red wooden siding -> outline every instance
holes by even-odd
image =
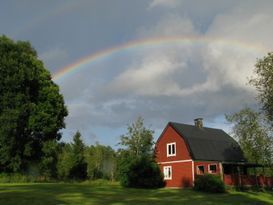
[[[224,183],[227,185],[235,186],[240,184],[241,182],[241,185],[248,185],[252,186],[256,185],[269,187],[273,187],[273,177],[257,176],[242,175],[240,176],[236,174],[232,174],[234,175],[224,175]]]
[[[167,126],[160,138],[157,142],[156,147],[156,156],[157,162],[166,162],[171,161],[186,160],[191,159],[191,157],[189,153],[186,145],[184,140],[171,126]],[[172,142],[176,142],[176,156],[173,156],[167,157],[167,144]]]
[[[219,175],[220,173],[220,167],[218,162],[212,162],[214,161],[209,162],[205,161],[195,161],[194,164],[194,171],[195,175],[198,175],[197,171],[197,167],[200,166],[204,165],[202,166],[204,166],[204,172],[205,170],[204,174],[214,174]],[[216,173],[209,173],[209,165],[216,165]]]
[[[190,154],[184,140],[172,127],[168,125],[163,132],[156,145],[156,159],[157,161],[160,165],[161,170],[163,173],[163,167],[166,166],[171,166],[172,168],[172,179],[168,180],[164,180],[166,181],[166,186],[169,187],[188,187],[193,185],[192,163]],[[175,142],[176,144],[176,156],[171,156],[167,157],[167,145],[168,143],[172,143]]]
[[[189,162],[172,163],[164,164],[160,164],[160,167],[163,173],[163,167],[166,166],[171,166],[172,168],[172,179],[170,180],[165,180],[166,184],[166,187],[192,187],[193,183],[192,174],[192,161],[187,161]]]

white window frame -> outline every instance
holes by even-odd
[[[205,166],[203,165],[197,165],[196,169],[198,169],[196,171],[197,175],[201,175],[205,174]],[[200,173],[199,169],[200,171],[199,167],[203,167],[204,171],[203,173]]]
[[[176,142],[171,142],[173,143],[167,143],[167,150],[166,148],[167,152],[167,157],[176,156]],[[169,153],[169,147],[171,147],[171,153],[170,155]],[[172,148],[173,148],[172,144],[173,146],[174,144],[174,151]]]
[[[163,166],[163,168],[164,180],[171,180],[172,178],[172,166]]]
[[[217,164],[209,164],[208,167],[208,172],[212,174],[218,173],[217,172]],[[215,172],[212,172],[210,168],[211,166],[215,166],[216,167]]]

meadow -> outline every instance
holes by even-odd
[[[70,204],[89,205],[149,205],[147,204],[158,205],[186,204],[193,205],[225,205],[229,204],[244,205],[256,205],[273,204],[273,192],[258,192],[248,191],[246,192],[230,191],[224,194],[210,194],[198,192],[188,189],[181,190],[181,189],[142,189],[122,188],[118,183],[91,183],[24,183],[4,184],[0,184],[0,205],[14,205],[18,204],[23,205],[66,205]]]

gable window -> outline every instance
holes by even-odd
[[[167,146],[167,157],[172,156],[176,156],[176,143],[174,142],[172,143],[168,143]]]
[[[170,166],[164,166],[163,168],[164,178],[165,180],[169,180],[172,179],[172,167]]]
[[[208,172],[211,173],[216,173],[217,166],[215,165],[217,164],[210,164],[208,168]]]
[[[198,167],[197,165],[197,174],[199,175],[203,175],[205,171],[204,166],[203,165],[199,165]]]

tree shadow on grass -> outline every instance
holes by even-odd
[[[196,205],[200,204],[205,205],[225,205],[229,204],[244,205],[258,205],[273,204],[273,193],[260,193],[253,192],[249,193],[233,192],[222,194],[209,194],[200,192],[196,192],[189,189],[182,190],[178,189],[131,189],[123,188],[118,185],[106,185],[96,186],[88,184],[81,184],[77,183],[65,184],[59,183],[61,184],[34,184],[16,185],[0,186],[0,204],[11,205],[11,204],[30,205],[72,204],[107,205],[147,205],[145,204],[162,205],[183,204]]]

